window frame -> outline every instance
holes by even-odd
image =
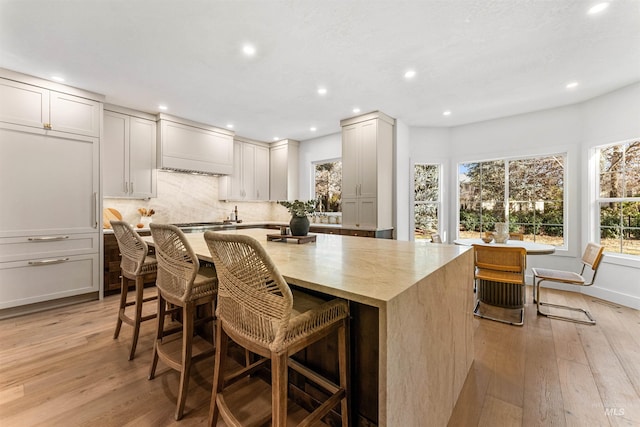
[[[316,193],[316,183],[315,179],[316,175],[316,165],[328,163],[333,163],[339,161],[342,163],[342,157],[337,157],[335,158],[317,160],[311,161],[311,180],[310,178],[311,189],[310,194],[312,199],[317,201],[318,196]],[[336,215],[342,213],[341,209],[340,211],[336,212],[322,212],[324,213]],[[341,193],[340,201],[342,202],[342,191]],[[316,212],[319,212],[316,207]]]
[[[510,201],[508,163],[514,161],[538,158],[543,158],[555,156],[562,157],[564,162],[563,181],[563,242],[562,246],[556,246],[554,254],[570,255],[570,237],[572,233],[572,224],[570,224],[570,203],[572,190],[572,186],[570,182],[570,159],[572,152],[569,148],[557,147],[557,150],[541,153],[530,152],[526,153],[520,153],[508,156],[503,154],[494,155],[490,155],[483,159],[460,159],[456,160],[455,177],[456,194],[455,203],[455,233],[456,239],[459,238],[460,226],[460,175],[459,173],[461,164],[476,163],[485,163],[495,161],[505,161],[504,192],[504,217],[506,222],[509,222],[509,215]]]
[[[593,146],[588,151],[588,174],[589,196],[589,240],[600,243],[600,203],[609,201],[620,202],[629,201],[640,202],[640,197],[624,197],[616,198],[600,197],[600,154],[601,150],[618,145],[622,145],[637,141],[640,141],[640,137]],[[607,263],[614,264],[636,268],[640,268],[640,255],[627,254],[618,252],[611,252],[605,251],[606,257],[603,257],[603,263]]]
[[[411,240],[415,240],[415,207],[417,203],[424,204],[435,204],[437,211],[437,224],[438,222],[437,232],[441,237],[443,242],[447,241],[446,229],[444,225],[445,217],[443,214],[444,182],[444,163],[435,161],[427,162],[416,161],[411,163],[411,172],[410,223],[410,236]],[[418,201],[415,200],[415,167],[418,165],[438,166],[438,199],[436,202]]]

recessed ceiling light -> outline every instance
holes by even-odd
[[[225,126],[230,129],[231,129],[235,126],[234,125],[230,123]]]
[[[52,76],[51,79],[57,82],[63,82],[66,80],[62,77],[58,76]]]
[[[566,85],[566,89],[571,89],[576,88],[579,84],[580,83],[573,81],[575,82],[571,82]]]
[[[315,127],[310,127],[310,131],[313,132],[314,132],[318,129]]]
[[[451,115],[451,111],[449,110],[447,110],[442,113],[445,116],[449,116]]]
[[[165,105],[159,105],[158,107],[159,109],[164,111],[168,109],[169,108]]]
[[[416,71],[414,70],[409,70],[405,72],[404,77],[407,79],[411,79],[416,76]]]
[[[603,2],[597,4],[593,6],[588,10],[588,14],[593,15],[601,12],[608,8],[609,4],[608,2]]]
[[[358,107],[352,109],[353,113],[359,113],[361,111],[360,108],[356,108]]]
[[[327,89],[323,87],[319,87],[321,88],[318,88],[317,93],[320,95],[326,95],[327,93]]]
[[[273,139],[273,141],[278,141],[280,138],[276,136],[274,136]]]
[[[256,52],[256,48],[252,45],[250,44],[245,44],[243,47],[243,53],[247,56],[254,56]]]

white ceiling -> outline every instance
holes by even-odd
[[[107,102],[155,113],[161,103],[169,106],[166,113],[223,127],[232,122],[237,135],[267,141],[275,137],[303,140],[339,131],[339,120],[351,116],[356,105],[364,112],[381,110],[411,126],[453,126],[579,102],[640,81],[640,0],[612,0],[610,7],[597,16],[587,15],[587,9],[600,0],[509,0],[337,1],[303,0],[221,1],[207,0],[0,0],[0,66],[40,77],[64,76],[67,84],[106,95]],[[241,46],[250,41],[258,51],[252,59],[243,55]],[[407,69],[416,69],[417,75],[409,82],[402,77]],[[571,91],[564,87],[573,80],[580,85]],[[328,88],[325,97],[316,93],[319,86]],[[453,111],[449,117],[442,116],[444,109]]]

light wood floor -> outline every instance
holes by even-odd
[[[192,373],[185,417],[179,423],[173,420],[178,382],[178,374],[160,365],[156,379],[147,380],[152,348],[153,322],[143,323],[136,359],[127,361],[132,329],[124,325],[119,340],[112,340],[117,302],[117,295],[97,301],[0,321],[0,426],[203,426],[208,413],[213,365],[207,360],[196,365]],[[598,321],[597,326],[585,326],[535,316],[535,307],[527,306],[525,327],[516,327],[481,319],[474,319],[476,358],[450,422],[450,426],[565,426],[640,426],[640,312],[622,307],[616,308],[588,297],[555,291],[548,291],[553,300],[587,306]]]

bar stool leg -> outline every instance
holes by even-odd
[[[285,427],[287,418],[287,399],[288,365],[288,354],[284,352],[282,353],[272,353],[271,361],[272,375],[272,427]]]
[[[134,322],[133,329],[134,327],[133,334],[132,345],[129,357],[129,360],[131,360],[135,357],[135,352],[139,335],[141,320],[142,316],[143,296],[144,285],[142,277],[136,277],[135,284],[136,299],[135,302],[135,316],[133,320]]]
[[[157,321],[156,338],[154,342],[152,362],[148,379],[151,380],[155,377],[155,371],[157,366],[158,360],[158,349],[157,351],[158,342],[162,339],[163,335],[165,315],[165,309],[166,305],[165,300],[159,292],[158,296],[157,300],[158,304],[157,313]]]
[[[338,330],[338,348],[340,385],[345,391],[345,395],[341,402],[341,414],[342,426],[349,426],[348,419],[349,421],[348,406],[347,404],[348,398],[347,394],[350,389],[348,386],[348,374],[347,341],[346,321],[343,321],[342,324]]]
[[[214,367],[213,387],[209,415],[209,427],[215,427],[220,413],[218,406],[216,402],[218,393],[222,391],[224,379],[222,373],[224,369],[225,355],[226,357],[228,342],[228,337],[222,329],[222,323],[219,319],[216,323],[216,349]]]
[[[121,329],[122,323],[122,319],[124,315],[126,306],[127,299],[128,285],[128,280],[123,274],[121,277],[121,291],[119,308],[118,312],[117,323],[113,338],[113,339],[117,339],[119,335]]]
[[[183,310],[183,328],[182,351],[182,367],[180,377],[180,383],[178,397],[178,403],[175,415],[175,420],[180,420],[183,416],[187,393],[192,361],[192,344],[194,328],[195,304],[190,302],[186,304]]]

